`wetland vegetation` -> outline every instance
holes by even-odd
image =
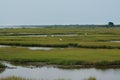
[[[118,42],[113,42],[116,41],[120,41],[120,27],[95,27],[74,27],[69,26],[71,27],[59,27],[31,28],[6,28],[0,29],[1,36],[0,37],[0,44],[3,45],[12,46],[10,47],[4,47],[0,48],[0,59],[2,60],[28,62],[44,62],[52,64],[69,65],[81,65],[85,64],[90,65],[120,65],[120,43]],[[47,51],[45,50],[29,50],[26,48],[24,47],[47,47],[51,49]],[[69,34],[74,34],[77,36],[50,36],[53,35],[67,35]],[[25,35],[48,35],[46,36],[23,36]],[[19,46],[19,48],[17,47],[14,46]]]
[[[13,77],[1,78],[0,79],[1,80],[34,80],[32,79],[27,79],[18,77],[12,76]],[[82,79],[85,80],[97,80],[95,78],[91,77],[87,79]],[[55,79],[58,80],[66,80],[64,79]],[[43,80],[43,79],[42,78],[42,80]]]
[[[1,78],[0,79],[1,80],[29,80],[31,79],[26,79],[18,77],[12,76],[11,77]]]
[[[59,48],[51,50],[30,50],[26,48],[22,48],[10,47],[11,48],[7,47],[9,48],[0,48],[0,60],[12,61],[17,62],[45,62],[49,64],[67,65],[120,65],[120,59],[119,61],[120,57],[120,50],[118,49],[89,49],[75,48],[71,48],[59,49]]]
[[[103,67],[112,68],[120,68],[120,26],[110,27],[109,28],[104,26],[94,27],[96,26],[90,27],[77,27],[72,26],[68,27],[50,27],[30,28],[1,28],[0,31],[0,60],[3,61],[8,61],[12,63],[16,63],[18,67],[20,62],[24,65],[28,64],[31,65],[33,64],[37,66],[46,66],[51,65],[54,67],[58,66],[57,67],[71,70],[71,69],[84,68],[90,68],[95,67],[99,68]],[[27,77],[21,76],[24,78],[14,77],[14,73],[12,77],[7,76],[4,78],[0,77],[1,78],[0,80],[6,80],[10,79],[19,80],[25,80],[23,79]],[[94,79],[95,74],[93,77],[88,76],[87,79],[90,80],[96,80],[96,76]],[[1,69],[5,69],[6,65],[5,65],[1,63],[0,66]],[[65,80],[65,78],[60,79],[56,78],[59,80]],[[9,74],[9,68],[8,70],[7,68],[8,72]],[[82,78],[84,79],[85,78],[86,80],[86,77]],[[54,68],[49,68],[52,69]],[[105,79],[100,79],[103,80]]]

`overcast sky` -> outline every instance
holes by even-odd
[[[105,24],[110,21],[111,21],[118,24],[120,23],[120,0],[0,0],[0,25],[37,25],[60,24]]]

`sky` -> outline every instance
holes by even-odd
[[[114,24],[119,24],[120,22],[120,0],[0,0],[0,25],[52,25],[59,24],[57,25],[64,24],[62,25],[71,24],[106,24],[111,21],[112,22],[116,23]]]

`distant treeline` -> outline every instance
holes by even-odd
[[[111,27],[120,27],[120,25],[116,25],[112,26],[108,25],[79,25],[75,24],[77,25],[26,25],[14,26],[10,26],[14,28],[14,27],[18,28],[16,27],[20,28],[18,27],[25,28],[33,28],[31,27],[35,28],[33,27],[40,28],[57,28],[55,27],[62,28],[60,27],[64,28],[62,27],[66,28],[71,27],[69,28],[75,27],[73,28],[77,27],[75,28],[84,27],[108,27],[106,28]]]

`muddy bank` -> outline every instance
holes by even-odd
[[[37,62],[23,61],[9,61],[10,63],[17,66],[22,66],[20,65],[25,66],[31,66],[40,67],[47,66],[51,66],[59,68],[69,69],[80,68],[95,68],[100,69],[98,68],[102,69],[113,68],[120,68],[120,62],[116,61],[112,62],[99,62],[92,64],[94,63],[87,63],[87,62],[83,64],[84,63],[78,64],[69,64],[67,65],[63,64],[59,64],[44,62]]]

